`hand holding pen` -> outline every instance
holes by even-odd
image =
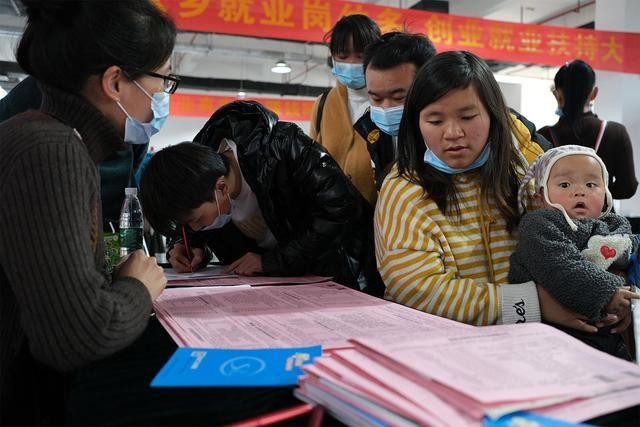
[[[185,226],[182,227],[183,240],[175,244],[169,252],[169,261],[175,271],[182,273],[187,272],[192,272],[196,270],[202,261],[204,256],[204,251],[200,248],[191,248],[187,236]]]
[[[186,256],[188,260],[191,273],[192,271],[193,273],[193,263],[192,265],[193,258],[189,244],[186,232],[186,228],[184,224],[182,224],[182,229],[183,243],[185,250]]]

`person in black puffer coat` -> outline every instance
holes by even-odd
[[[277,115],[258,103],[249,101],[235,101],[216,111],[191,143],[178,144],[161,150],[152,158],[143,174],[141,182],[141,199],[144,211],[153,229],[176,237],[169,246],[168,259],[177,271],[187,271],[207,265],[213,252],[222,263],[229,264],[228,271],[243,275],[294,275],[311,274],[331,276],[339,283],[378,296],[383,295],[383,286],[375,265],[371,207],[351,183],[325,149],[310,138],[295,124],[278,121]],[[182,236],[187,235],[188,252]]]

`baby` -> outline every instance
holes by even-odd
[[[519,225],[520,240],[510,259],[509,282],[519,283],[531,280],[545,288],[558,302],[596,323],[605,313],[617,314],[629,309],[630,299],[638,299],[640,295],[629,290],[624,273],[630,264],[637,266],[638,236],[631,236],[631,226],[624,217],[611,213],[612,198],[608,188],[608,173],[604,164],[592,148],[574,145],[565,145],[550,150],[539,156],[526,173],[518,193],[519,205],[524,212],[527,189],[531,180],[535,183],[534,204],[540,209],[524,214]],[[562,330],[603,351],[623,358],[631,359],[621,335],[611,333],[610,328],[602,328],[595,335],[568,329]]]

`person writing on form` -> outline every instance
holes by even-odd
[[[221,262],[229,265],[228,271],[243,275],[290,275],[313,274],[332,277],[341,284],[375,294],[381,294],[381,282],[375,268],[372,229],[372,209],[351,183],[325,149],[310,138],[296,124],[279,121],[276,114],[256,102],[236,101],[217,110],[196,137],[194,143],[182,143],[162,149],[152,158],[142,176],[141,199],[145,213],[154,229],[176,237],[169,246],[168,258],[175,270],[185,272],[205,266],[214,253]],[[179,232],[183,223],[191,251],[189,255]]]

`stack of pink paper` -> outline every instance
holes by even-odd
[[[285,284],[303,284],[324,282],[330,280],[330,277],[326,277],[313,275],[280,277],[272,276],[240,276],[236,274],[231,274],[226,272],[227,266],[217,265],[213,265],[193,272],[179,273],[172,269],[165,269],[165,275],[167,279],[169,287],[221,286],[229,286],[246,285],[255,286]]]
[[[598,351],[549,326],[532,323],[528,324],[459,329],[438,334],[360,339],[351,340],[355,348],[338,350],[315,360],[313,365],[309,365],[296,393],[302,400],[323,405],[339,419],[350,425],[379,425],[480,426],[484,417],[496,419],[506,414],[524,410],[571,422],[579,422],[635,405],[640,403],[640,367]]]
[[[332,278],[327,277],[310,275],[306,276],[287,277],[269,276],[239,276],[235,275],[224,277],[215,277],[196,279],[173,279],[168,283],[168,287],[194,287],[217,286],[255,286],[278,285],[297,285],[326,282]]]
[[[322,282],[288,286],[259,286],[183,287],[168,289],[155,301],[154,306],[159,320],[178,345],[186,347],[225,348],[268,348],[322,345],[323,349],[351,347],[347,339],[386,336],[397,337],[405,333],[419,332],[425,336],[451,330],[475,329],[471,326],[432,315],[362,293],[332,282]]]

